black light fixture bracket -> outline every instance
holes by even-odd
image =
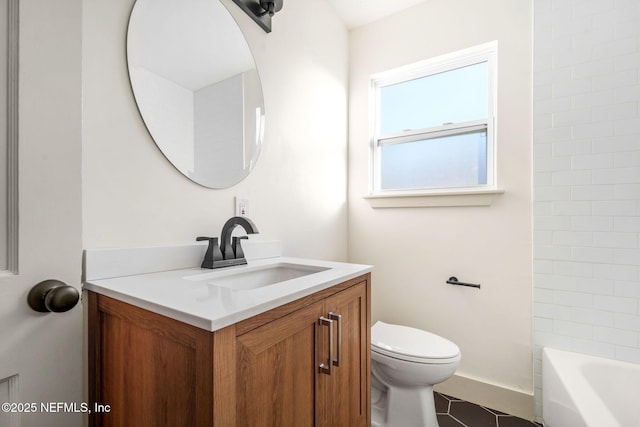
[[[273,15],[281,10],[283,6],[283,0],[232,0],[260,26],[267,33],[271,32],[271,19]]]

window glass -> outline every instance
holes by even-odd
[[[410,130],[414,130],[438,126],[445,124],[467,122],[486,118],[488,114],[488,66],[487,61],[387,86],[380,87],[380,131],[381,135]]]
[[[382,146],[381,161],[381,190],[432,188],[468,187],[487,184],[487,157],[486,130],[476,132]]]

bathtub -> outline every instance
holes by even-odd
[[[546,348],[543,351],[542,373],[543,399],[543,417],[546,427],[640,427],[640,365]]]

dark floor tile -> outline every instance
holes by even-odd
[[[447,414],[449,409],[449,399],[439,393],[434,393],[434,397],[436,412],[437,413]]]
[[[451,401],[449,414],[470,427],[497,427],[496,419],[496,415],[480,406],[464,401]]]
[[[438,421],[441,427],[543,427],[540,425],[493,409],[487,408],[447,395],[435,392],[434,397]]]
[[[448,395],[436,392],[433,393],[438,394],[440,395],[446,399],[450,401],[463,401],[463,400],[456,397],[455,397]]]
[[[439,427],[466,427],[462,424],[457,421],[453,418],[451,416],[442,414],[438,414],[437,416],[438,424],[439,422]]]

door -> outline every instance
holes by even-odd
[[[310,427],[322,425],[323,412],[317,409],[323,407],[323,391],[318,389],[317,370],[319,353],[316,349],[316,344],[321,335],[317,321],[323,314],[323,302],[317,302],[237,337],[237,425],[257,427]]]
[[[0,427],[74,427],[82,425],[82,371],[82,310],[80,304],[65,313],[42,313],[32,310],[27,303],[28,292],[35,284],[48,279],[60,280],[78,290],[81,285],[82,236],[81,173],[81,55],[82,17],[81,0],[1,0],[0,7],[11,16],[17,17],[19,37],[17,79],[9,73],[9,87],[18,88],[16,102],[7,108],[9,133],[17,136],[17,156],[9,155],[9,181],[7,185],[10,211],[17,213],[17,221],[11,214],[7,231],[8,239],[2,239],[0,245],[9,249],[5,271],[0,274],[0,403],[11,403],[0,410]],[[8,173],[4,160],[0,166],[0,176]],[[16,46],[14,33],[11,44]],[[19,5],[19,14],[13,13]]]
[[[237,337],[237,393],[238,425],[247,426],[309,427],[316,426],[345,427],[366,427],[369,423],[370,397],[369,386],[370,357],[369,318],[367,299],[367,282],[363,281],[321,301],[298,310]]]
[[[336,328],[334,348],[336,347],[333,374],[322,379],[328,381],[327,392],[327,418],[326,425],[334,427],[362,427],[367,426],[370,406],[370,385],[369,381],[370,355],[369,329],[367,315],[367,293],[366,282],[362,282],[326,299],[325,308],[329,318],[333,319],[336,324]]]

